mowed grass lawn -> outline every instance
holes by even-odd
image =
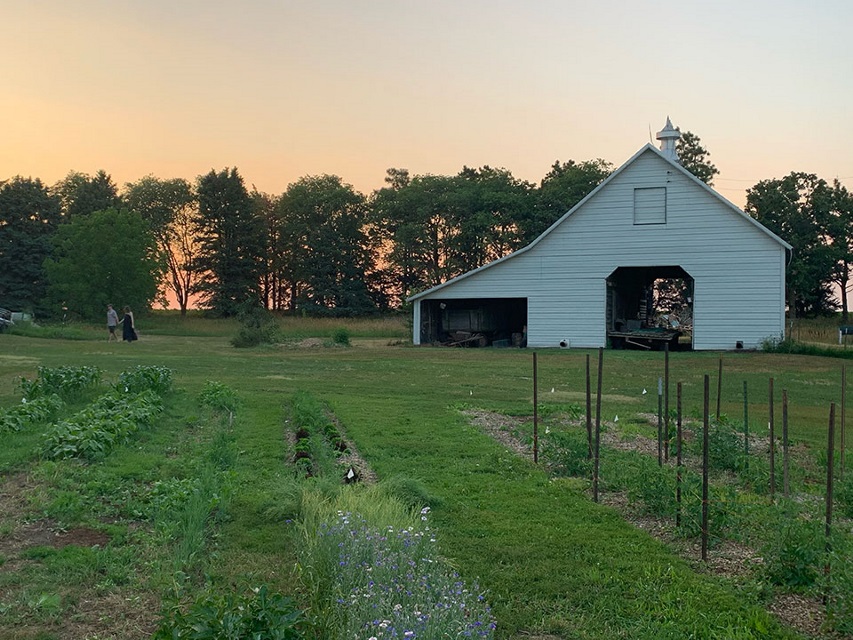
[[[756,602],[756,595],[731,582],[698,573],[655,539],[624,522],[614,510],[592,503],[583,481],[551,480],[545,472],[469,425],[459,409],[471,407],[518,415],[532,414],[532,350],[414,348],[399,344],[399,336],[354,338],[352,347],[289,346],[234,350],[226,335],[181,335],[175,328],[159,335],[143,329],[138,344],[108,343],[104,340],[56,340],[0,335],[0,406],[7,407],[20,400],[19,377],[35,378],[37,366],[94,365],[104,369],[107,379],[138,365],[163,365],[175,371],[175,387],[191,397],[212,379],[236,389],[243,402],[235,424],[237,485],[226,520],[211,546],[210,578],[225,585],[245,580],[263,581],[298,598],[304,597],[293,570],[295,555],[287,524],[274,516],[278,477],[288,473],[283,406],[294,393],[306,390],[328,406],[381,480],[400,474],[416,478],[438,499],[431,518],[442,552],[465,579],[485,589],[498,623],[497,638],[778,638],[801,637],[779,625]],[[768,378],[775,378],[777,412],[782,389],[788,390],[791,437],[818,447],[824,444],[830,402],[840,401],[841,361],[825,358],[749,353],[723,354],[722,412],[736,422],[743,413],[743,381],[750,390],[750,421],[755,429],[767,428]],[[601,418],[608,420],[657,411],[657,379],[663,375],[663,353],[605,351]],[[539,350],[540,405],[584,404],[586,357],[590,356],[595,376],[598,352],[578,350]],[[701,416],[704,374],[710,374],[714,407],[720,353],[673,353],[669,364],[674,409],[676,382],[683,382],[685,414]],[[0,452],[0,472],[4,477],[39,466],[30,441]],[[168,444],[169,433],[185,429],[184,418],[167,415],[154,428]],[[53,637],[30,635],[19,629],[17,638]],[[142,579],[140,589],[157,591]],[[138,638],[153,630],[141,629]]]

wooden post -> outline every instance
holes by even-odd
[[[533,354],[533,411],[534,420],[533,429],[533,453],[534,463],[538,463],[538,377],[537,354],[535,351]]]
[[[669,411],[670,413],[669,404],[669,343],[665,343],[665,357],[664,380],[664,460],[669,461],[670,420]]]
[[[744,451],[745,457],[744,464],[747,470],[749,466],[749,454],[750,450],[749,443],[749,432],[748,409],[748,392],[747,381],[744,379],[743,386],[743,394],[744,430]]]
[[[591,391],[590,355],[586,353],[586,423],[588,446],[588,459],[592,460],[593,454],[592,418]]]
[[[681,522],[681,503],[682,481],[682,382],[677,383],[677,414],[676,437],[676,511],[676,526],[680,528]]]
[[[835,423],[835,403],[831,403],[828,433],[827,464],[826,499],[825,522],[825,549],[826,557],[824,569],[825,581],[828,586],[830,571],[830,555],[832,550],[831,541],[831,529],[833,505],[833,492]],[[828,593],[825,592],[823,598],[825,605],[828,598]]]
[[[846,410],[846,365],[842,365],[841,400],[841,407],[840,412],[841,416],[840,423],[840,480],[844,478],[846,452],[845,452]]]
[[[775,500],[775,431],[774,408],[774,380],[771,376],[769,380],[769,476],[769,486],[771,502]]]
[[[789,498],[789,470],[788,425],[788,402],[787,389],[782,389],[782,401],[783,423],[782,431],[783,467],[783,494],[785,498]]]
[[[595,502],[598,502],[598,492],[600,461],[600,437],[601,415],[602,374],[603,370],[603,348],[600,346],[598,356],[598,369],[595,428],[594,447],[594,464],[593,487],[593,497]]]
[[[708,540],[709,534],[708,517],[709,475],[709,434],[710,420],[709,416],[710,408],[710,381],[709,376],[705,373],[704,380],[703,425],[703,449],[702,478],[702,505],[701,528],[701,559],[707,562]]]
[[[657,457],[659,466],[662,466],[663,462],[663,428],[662,405],[662,397],[663,393],[662,382],[662,378],[658,378],[658,412],[657,435]]]
[[[721,394],[722,386],[723,364],[723,360],[721,355],[719,359],[718,380],[717,390],[716,413],[716,419],[718,423],[721,415]]]

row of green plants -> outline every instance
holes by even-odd
[[[0,409],[0,433],[18,432],[30,428],[51,422],[58,417],[65,404],[59,396],[54,394],[37,397],[29,401],[24,398],[20,404],[7,409]]]
[[[853,572],[848,558],[853,557],[853,541],[848,524],[836,524],[829,540],[825,537],[824,524],[825,503],[818,492],[820,485],[798,465],[790,467],[791,497],[769,500],[769,465],[766,457],[754,451],[746,455],[743,436],[723,419],[713,423],[709,433],[709,464],[712,480],[709,489],[709,532],[711,546],[732,539],[756,548],[764,559],[755,579],[765,600],[771,598],[774,588],[808,594],[825,600],[829,624],[839,633],[853,633]],[[681,504],[676,501],[677,484],[676,469],[672,464],[659,465],[655,456],[639,452],[602,447],[600,453],[600,486],[603,491],[623,492],[633,507],[652,516],[681,521],[675,533],[688,539],[701,536],[702,488],[701,468],[696,467],[696,459],[702,454],[702,439],[692,434],[684,442],[684,454],[694,456],[690,465],[682,467]],[[592,466],[585,428],[573,427],[570,421],[555,421],[541,438],[543,460],[554,475],[591,478]],[[853,518],[853,479],[849,475],[837,483],[836,501],[841,517]],[[826,474],[826,456],[817,455],[809,464]],[[674,441],[669,451],[674,463]]]
[[[103,395],[90,405],[65,420],[60,420],[46,432],[41,452],[44,457],[49,459],[80,458],[91,460],[101,459],[112,451],[115,446],[130,441],[140,429],[150,426],[163,409],[162,397],[151,390],[132,395],[125,395],[115,391]]]
[[[294,430],[295,443],[293,461],[298,473],[307,476],[321,475],[331,477],[335,475],[339,459],[350,451],[340,431],[325,409],[314,396],[306,392],[297,392],[289,403],[289,414]]]
[[[198,397],[199,405],[211,411],[219,427],[205,455],[201,456],[191,476],[154,483],[145,502],[150,510],[147,515],[164,543],[171,546],[173,580],[164,598],[161,621],[151,640],[241,640],[251,638],[274,640],[300,640],[304,638],[305,616],[293,599],[273,590],[266,584],[240,589],[224,588],[210,580],[208,561],[209,539],[218,525],[228,519],[228,508],[234,489],[237,454],[234,447],[235,414],[240,404],[239,396],[231,387],[216,381],[207,381]]]
[[[33,379],[22,378],[20,383],[23,399],[29,401],[41,396],[57,395],[66,400],[77,398],[82,394],[96,390],[101,384],[103,372],[99,367],[82,365],[84,366],[37,367],[37,377]]]

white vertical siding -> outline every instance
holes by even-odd
[[[765,338],[781,335],[784,330],[784,294],[785,248],[774,237],[762,231],[653,151],[647,150],[622,169],[608,183],[529,249],[426,294],[425,298],[475,298],[528,297],[528,346],[557,346],[562,339],[570,340],[572,347],[596,347],[605,345],[606,279],[617,267],[680,266],[694,278],[694,349],[733,349],[738,340],[747,348],[757,347]],[[635,188],[666,188],[666,224],[634,224]]]

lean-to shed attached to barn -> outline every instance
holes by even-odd
[[[668,121],[659,135],[661,150],[647,144],[528,246],[516,252],[408,298],[413,304],[415,344],[464,342],[469,335],[478,343],[502,345],[525,343],[532,347],[568,347],[633,346],[653,348],[668,341],[674,346],[682,333],[682,345],[697,350],[756,348],[766,339],[783,337],[785,326],[785,270],[792,247],[683,168],[676,159],[675,144],[679,134]],[[660,294],[666,288],[684,303],[677,312],[661,313]]]

